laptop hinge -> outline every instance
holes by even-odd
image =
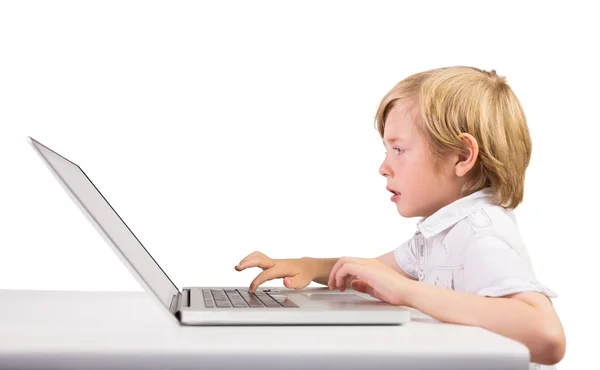
[[[181,291],[183,292],[178,292],[178,294],[174,295],[171,301],[169,309],[171,313],[176,314],[183,307],[187,307],[189,306],[190,298],[190,290],[185,288]]]
[[[179,305],[181,300],[181,296],[182,296],[181,292],[179,292],[175,295],[173,295],[169,308],[169,311],[174,314],[179,310]]]

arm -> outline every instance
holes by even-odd
[[[498,298],[485,297],[443,289],[435,286],[411,281],[406,284],[405,296],[407,305],[443,322],[465,325],[477,326],[518,341],[528,347],[532,362],[549,365],[558,363],[564,356],[566,348],[566,340],[563,328],[551,303],[545,296],[535,292],[526,292]]]
[[[524,284],[531,280],[531,271],[526,259],[522,258],[511,248],[495,238],[475,240],[465,254],[464,274],[467,282],[463,293],[408,279],[394,269],[375,259],[349,258],[334,267],[333,287],[340,287],[345,275],[355,275],[360,282],[355,284],[354,289],[395,305],[412,307],[442,322],[480,327],[520,342],[529,349],[531,361],[542,364],[556,364],[564,357],[566,345],[565,333],[550,300],[545,296],[534,291],[530,291],[494,298],[495,294],[500,295],[502,285],[496,282],[506,279],[516,279]]]
[[[300,289],[305,287],[312,281],[316,282],[323,285],[327,285],[332,271],[336,264],[348,257],[336,258],[316,258],[306,257],[294,259],[272,259],[258,251],[254,251],[242,259],[235,267],[236,271],[242,271],[248,268],[255,267],[259,267],[263,270],[251,283],[249,287],[249,292],[254,292],[260,285],[269,280],[277,278],[284,278],[284,285],[288,288]],[[384,262],[392,264],[396,268],[394,260],[393,251],[377,258],[383,258]],[[350,288],[352,283],[357,277],[349,275],[346,279],[346,288]],[[375,259],[369,259],[373,261],[379,261]]]
[[[319,258],[303,257],[308,260],[311,261],[311,265],[313,269],[313,281],[319,284],[326,285],[329,278],[329,275],[333,267],[340,258]]]
[[[315,278],[312,280],[318,284],[327,285],[330,273],[336,262],[338,262],[339,258],[314,258],[304,257],[312,261]],[[375,259],[397,272],[410,279],[414,280],[414,278],[410,276],[405,272],[403,271],[395,260],[394,251],[391,251],[379,256]],[[357,277],[353,275],[348,277],[346,283],[346,287],[349,288],[352,281]]]
[[[416,279],[408,274],[401,268],[396,260],[395,255],[394,256],[395,251],[393,250],[391,251],[386,253],[376,258],[378,261],[391,268],[405,277],[412,280],[416,280]]]

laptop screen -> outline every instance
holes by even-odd
[[[32,146],[39,152],[58,180],[87,217],[123,261],[145,289],[150,291],[169,309],[173,296],[178,294],[178,289],[144,247],[79,166],[35,140],[31,139]]]

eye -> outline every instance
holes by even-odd
[[[398,152],[398,154],[400,154],[404,153],[405,150],[401,148],[396,147],[392,148]]]

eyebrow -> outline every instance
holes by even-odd
[[[391,144],[392,143],[400,141],[401,141],[405,140],[401,137],[399,137],[395,136],[390,138],[386,140],[384,140],[382,141],[385,146],[385,144],[386,142]]]

